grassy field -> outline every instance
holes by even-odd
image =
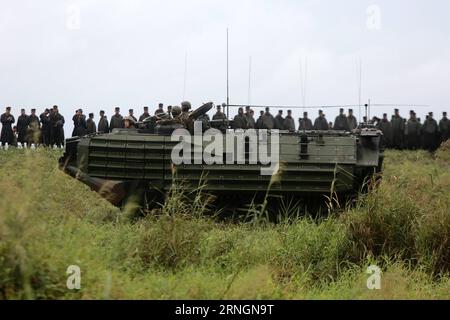
[[[352,208],[338,208],[326,218],[299,217],[282,221],[276,225],[259,220],[239,223],[224,223],[205,216],[202,197],[184,196],[177,190],[158,215],[152,214],[137,219],[113,207],[88,188],[56,169],[59,152],[44,150],[0,150],[0,299],[292,299],[450,299],[450,143],[433,156],[424,151],[410,152],[387,152],[383,179],[379,188],[364,196]],[[381,290],[368,290],[366,268],[374,263],[382,269]],[[68,265],[78,265],[81,269],[81,290],[69,290],[66,286]]]

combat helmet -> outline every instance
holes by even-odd
[[[181,103],[181,107],[182,111],[189,111],[191,108],[191,103],[188,101],[184,101]]]
[[[171,112],[173,117],[176,117],[180,115],[182,111],[181,107],[177,106],[173,106]]]

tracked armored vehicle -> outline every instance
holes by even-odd
[[[175,178],[194,188],[202,181],[205,185],[204,190],[219,198],[231,195],[240,195],[247,199],[252,199],[255,194],[270,192],[280,195],[287,195],[299,198],[335,194],[342,195],[358,193],[367,179],[380,172],[384,153],[380,148],[381,131],[369,126],[361,126],[352,132],[336,131],[270,131],[255,130],[258,141],[264,136],[264,144],[271,144],[276,134],[279,154],[278,164],[273,172],[278,178],[262,173],[261,169],[271,166],[260,161],[251,163],[253,149],[248,145],[252,142],[247,136],[248,130],[230,130],[231,123],[227,121],[210,121],[203,119],[204,124],[225,132],[243,136],[244,145],[243,149],[244,157],[239,161],[228,156],[226,148],[215,150],[215,156],[223,157],[223,163],[207,164],[204,159],[196,159],[195,150],[200,142],[192,140],[192,163],[173,164],[173,149],[181,142],[173,140],[172,133],[183,126],[176,122],[159,126],[153,118],[137,124],[137,128],[127,129],[116,129],[109,133],[70,138],[66,140],[65,154],[59,160],[60,168],[73,177],[86,184],[116,206],[121,206],[131,197],[138,198],[142,204],[148,204],[159,195],[164,195],[171,187]],[[199,119],[214,106],[210,102],[191,113],[193,120]],[[200,144],[204,148],[208,143],[202,140]],[[227,144],[225,135],[223,145]]]

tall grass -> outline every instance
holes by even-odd
[[[437,159],[422,151],[410,153],[391,152],[387,160],[386,170],[380,188],[370,189],[366,195],[361,195],[356,207],[350,209],[343,217],[347,227],[347,235],[354,245],[354,257],[360,260],[369,254],[378,257],[385,256],[403,259],[414,265],[419,265],[434,275],[450,272],[450,199],[449,195],[450,185],[450,162],[441,159],[450,152],[445,152],[441,149]],[[394,165],[392,161],[406,157],[402,165]]]
[[[360,197],[353,206],[332,205],[329,216],[316,218],[306,215],[299,199],[280,199],[278,220],[274,223],[266,219],[269,193],[265,204],[252,206],[251,219],[230,223],[215,219],[215,210],[210,204],[212,198],[206,194],[202,183],[192,191],[177,180],[161,208],[137,219],[111,206],[88,188],[57,169],[58,151],[44,150],[9,150],[0,152],[0,295],[2,299],[75,298],[96,299],[149,298],[153,299],[170,298],[252,298],[294,299],[327,298],[437,298],[450,299],[450,216],[449,212],[450,202],[450,147],[444,146],[434,156],[424,152],[388,152],[383,177],[379,185]],[[377,263],[383,270],[381,291],[371,291],[366,288],[366,267]],[[66,268],[74,264],[81,267],[81,290],[66,289]]]

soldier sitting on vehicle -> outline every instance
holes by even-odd
[[[193,120],[190,116],[190,112],[188,111],[191,109],[191,105],[190,102],[186,101],[185,101],[181,103],[181,113],[179,116],[181,123],[185,128],[192,132],[193,132]]]
[[[157,125],[169,125],[182,124],[182,122],[180,116],[182,113],[182,109],[178,106],[174,106],[171,110],[171,117],[167,116],[156,121]]]
[[[124,119],[124,128],[126,129],[130,129],[135,127],[134,124],[135,126],[135,121],[133,117],[129,115],[130,116],[125,116]]]

